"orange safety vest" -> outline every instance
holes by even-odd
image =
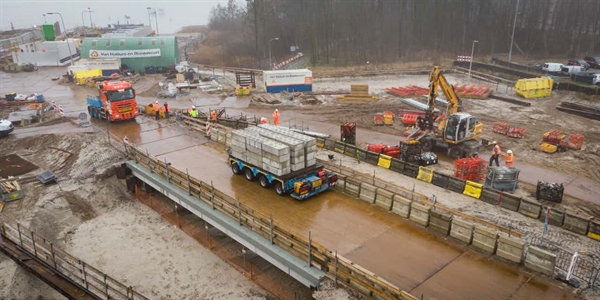
[[[514,159],[515,159],[514,155],[506,155],[506,159],[505,166],[508,167],[513,167],[514,165]]]
[[[212,121],[216,121],[217,117],[216,111],[212,110],[214,111],[211,111],[211,117]]]
[[[278,111],[274,111],[272,115],[273,115],[274,125],[279,125],[279,121],[280,113]]]
[[[499,145],[496,144],[493,148],[491,153],[492,157],[494,155],[499,155],[501,154],[501,150],[499,146]]]
[[[158,112],[160,108],[159,104],[155,103],[153,105],[153,110],[156,112]]]
[[[162,112],[166,112],[170,111],[168,104],[163,106],[162,105],[161,110]]]

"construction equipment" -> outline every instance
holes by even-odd
[[[477,152],[482,145],[477,139],[482,136],[483,124],[478,121],[478,119],[467,113],[459,112],[461,107],[461,101],[455,92],[453,88],[448,82],[438,66],[434,66],[429,77],[430,82],[427,106],[424,117],[420,116],[417,119],[417,127],[424,132],[415,138],[416,133],[408,138],[417,141],[424,152],[429,152],[435,147],[446,149],[448,156],[454,159],[464,157],[470,157],[472,153]],[[440,87],[448,102],[446,112],[440,115],[435,113],[435,109],[437,93]]]
[[[99,96],[87,95],[88,113],[95,118],[108,120],[109,122],[133,119],[140,114],[137,107],[136,96],[135,91],[129,82],[123,80],[119,81],[105,81],[98,85]]]
[[[552,130],[543,134],[543,141],[540,145],[540,150],[546,153],[565,152],[568,148],[566,143],[564,140],[566,136],[559,130]]]
[[[345,124],[341,125],[341,141],[348,144],[356,145],[356,123],[354,122],[346,122]]]

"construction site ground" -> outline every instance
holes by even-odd
[[[44,68],[34,73],[1,74],[0,92],[43,93],[49,101],[55,100],[65,108],[68,117],[61,121],[54,115],[49,125],[18,128],[9,139],[16,143],[0,143],[0,153],[22,152],[25,158],[43,168],[56,170],[59,166],[52,166],[57,151],[49,151],[44,145],[58,145],[76,154],[60,168],[62,178],[74,177],[51,187],[31,185],[34,190],[26,190],[28,195],[44,195],[23,199],[22,206],[10,204],[2,213],[19,220],[43,235],[61,242],[67,250],[117,278],[122,279],[147,296],[182,298],[208,297],[225,298],[253,297],[264,298],[268,295],[177,229],[169,226],[148,208],[140,204],[125,192],[125,187],[113,177],[104,176],[112,163],[121,159],[117,154],[104,156],[98,154],[114,152],[95,144],[93,128],[76,126],[72,120],[81,112],[86,111],[85,95],[97,92],[92,89],[53,82],[50,78],[64,73],[65,68]],[[465,282],[467,289],[476,286],[480,296],[499,294],[502,286],[520,285],[510,295],[524,296],[538,285],[556,293],[555,284],[542,277],[527,275],[475,253],[436,238],[434,243],[427,232],[408,224],[397,225],[398,219],[387,216],[385,212],[334,192],[304,203],[277,197],[272,193],[232,175],[224,163],[225,153],[219,148],[214,148],[197,134],[189,133],[172,120],[157,122],[141,116],[135,122],[111,124],[93,120],[93,124],[110,131],[121,138],[128,136],[132,142],[147,148],[150,153],[169,160],[175,167],[196,169],[194,176],[204,180],[218,179],[215,186],[232,195],[256,195],[242,198],[258,210],[280,212],[278,218],[300,232],[313,231],[313,237],[328,240],[327,246],[341,251],[359,263],[372,266],[373,271],[426,295],[444,296],[443,282],[461,285],[456,279],[467,270],[483,270],[487,273],[500,268],[504,284],[494,287],[487,286],[482,282]],[[554,110],[554,104],[567,100],[584,101],[573,94],[560,92],[547,99],[532,100],[532,107],[522,107],[496,100],[477,100],[463,99],[465,111],[477,116],[484,124],[484,137],[499,142],[503,150],[512,149],[516,154],[518,167],[522,164],[537,176],[549,176],[548,181],[587,178],[591,184],[581,198],[600,194],[596,188],[600,179],[598,155],[600,122],[581,118]],[[244,114],[269,117],[276,106],[281,112],[283,125],[298,125],[339,138],[339,124],[348,121],[357,121],[359,144],[378,143],[396,144],[402,138],[403,126],[383,127],[372,125],[373,114],[387,110],[412,109],[384,92],[385,87],[412,85],[427,87],[427,75],[400,75],[385,77],[314,79],[315,92],[349,91],[350,83],[369,83],[372,93],[382,96],[380,101],[369,104],[339,104],[334,95],[317,95],[320,104],[267,105],[252,103],[248,97],[233,97],[231,89],[217,94],[195,93],[166,100],[176,109],[188,109],[193,103],[205,112],[210,108],[225,107],[229,115]],[[417,187],[426,195],[433,194],[447,205],[520,232],[526,237],[540,234],[543,224],[480,202],[462,195],[439,191],[429,185]],[[27,298],[52,292],[6,258],[0,264],[7,275],[1,278],[15,298]],[[550,155],[535,151],[543,133],[552,129],[584,134],[586,139],[582,150]],[[406,277],[390,266],[389,257],[377,258],[383,254],[372,249],[373,245],[386,245],[406,260],[394,262],[399,265],[412,260],[424,273]],[[599,253],[598,246],[592,240],[552,228],[550,234],[553,240],[564,241],[563,246]],[[163,75],[144,76],[135,85],[139,104],[149,104],[157,99],[153,92]],[[528,128],[527,138],[515,140],[490,132],[492,121],[502,121]],[[385,171],[344,158],[343,164],[369,174],[374,173],[403,186],[412,186],[414,180],[393,177]],[[561,207],[598,217],[600,208],[586,199],[568,196]],[[412,250],[417,253],[428,247],[435,249],[429,257],[444,257],[434,261],[409,255],[396,244],[414,237],[406,230],[420,237]],[[153,272],[174,274],[181,284],[168,286],[167,281],[154,281]],[[451,173],[451,162],[443,159],[436,169]],[[188,271],[190,256],[198,260],[192,277]],[[291,205],[298,208],[297,216],[282,217]],[[233,86],[232,73],[219,79],[224,85]],[[345,220],[364,220],[358,231],[355,224],[339,224]],[[224,276],[203,276],[214,268],[222,270]],[[556,296],[568,298],[571,292],[564,286]],[[451,83],[467,81],[462,77],[448,76]],[[531,186],[524,185],[519,192],[531,195]],[[524,284],[519,278],[529,278],[536,284]],[[439,277],[421,285],[432,273]],[[460,257],[449,269],[443,266]],[[499,85],[498,92],[507,91],[511,90]],[[208,166],[211,174],[199,172]],[[190,288],[179,290],[188,281]],[[194,294],[197,289],[210,294]],[[119,241],[117,246],[106,241]]]

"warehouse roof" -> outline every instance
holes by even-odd
[[[102,38],[87,38],[82,41],[81,46],[88,49],[92,48],[98,50],[104,50],[137,49],[151,47],[172,47],[177,45],[175,36],[155,36],[153,37],[124,37]]]

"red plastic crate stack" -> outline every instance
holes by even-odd
[[[402,97],[410,97],[422,95],[425,95],[429,93],[428,89],[416,86],[415,86],[409,85],[411,86],[401,87],[396,87],[386,88],[387,92]]]
[[[508,137],[517,138],[524,138],[525,134],[527,130],[525,128],[519,127],[512,127],[514,128],[510,128],[506,134]]]
[[[567,143],[567,147],[574,150],[580,150],[582,146],[584,140],[584,136],[580,134],[570,134]]]
[[[389,156],[393,158],[398,158],[400,153],[400,147],[398,146],[389,146],[385,144],[381,143],[383,144],[373,144],[367,145],[367,151],[369,151]]]
[[[473,181],[478,181],[484,179],[486,170],[486,162],[481,158],[462,158],[454,161],[455,172],[453,176],[463,179]]]
[[[500,122],[494,122],[493,125],[492,131],[496,133],[503,134],[507,134],[507,133],[509,130],[510,126],[508,123]]]

